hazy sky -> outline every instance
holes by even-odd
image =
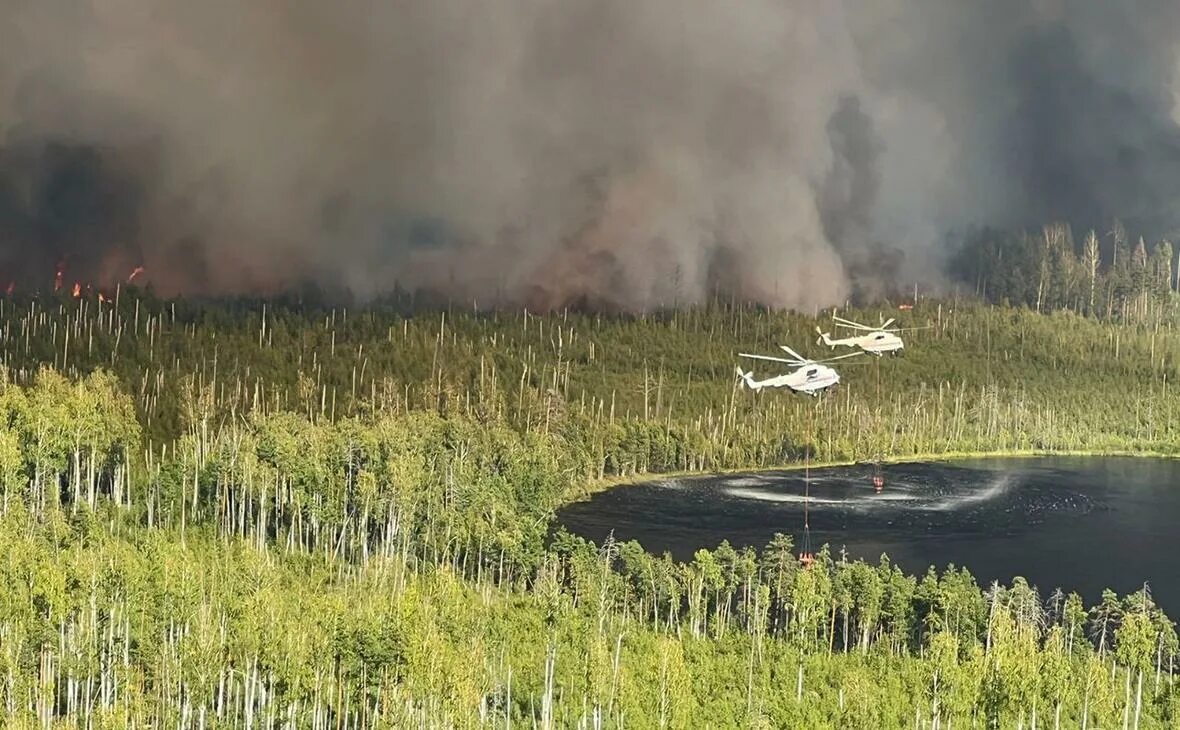
[[[579,299],[636,309],[704,299],[715,291],[791,307],[839,302],[857,286],[871,292],[890,282],[936,281],[947,234],[978,224],[1016,226],[1065,219],[1082,228],[1120,216],[1148,238],[1172,233],[1180,223],[1180,3],[1097,0],[992,0],[974,3],[933,0],[542,0],[355,2],[202,0],[7,0],[0,32],[0,271],[20,281],[51,277],[63,257],[71,274],[102,280],[118,279],[141,262],[162,291],[261,291],[309,279],[367,294],[418,285],[491,302],[552,306]]]

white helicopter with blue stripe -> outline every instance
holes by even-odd
[[[741,357],[787,364],[796,369],[792,372],[762,380],[755,380],[752,371],[744,371],[740,366],[735,369],[744,386],[754,391],[770,388],[786,387],[794,391],[814,396],[840,382],[840,376],[834,369],[824,364],[838,360],[860,356],[860,352],[853,353],[823,360],[813,360],[805,358],[785,345],[780,345],[780,349],[791,355],[790,359],[755,354],[739,353]]]

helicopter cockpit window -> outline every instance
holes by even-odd
[[[813,368],[811,369],[810,369],[806,372],[806,376],[810,379],[815,377],[818,371],[817,369]]]
[[[880,333],[874,336],[875,341],[876,340],[881,340],[885,338],[885,335],[882,333]]]

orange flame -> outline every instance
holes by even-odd
[[[131,283],[134,279],[145,271],[144,266],[138,266],[133,269],[127,280],[128,283]]]
[[[98,302],[101,303],[105,302],[106,300],[102,292],[98,292]]]
[[[64,269],[64,262],[59,263],[55,271],[55,276],[54,291],[57,291],[61,289],[63,281],[62,281]]]
[[[72,295],[75,299],[76,298],[80,297],[81,293],[81,286],[79,282],[75,282],[73,286]]]

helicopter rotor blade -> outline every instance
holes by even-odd
[[[853,325],[838,323],[837,322],[835,326],[858,331],[867,332],[874,332],[881,331],[880,328],[868,327],[856,325]]]
[[[884,330],[885,329],[889,327],[889,325],[895,321],[895,317],[891,317],[890,319],[882,323],[880,329]]]
[[[890,332],[900,332],[921,330],[930,329],[934,327],[934,325],[925,325],[927,326],[912,327],[891,329]]]
[[[780,348],[802,363],[811,362],[809,359],[803,357],[789,347],[785,345],[779,345]]]
[[[858,357],[863,355],[863,352],[855,352],[851,353],[821,360],[813,361],[814,363],[819,364],[840,360],[853,357]]]
[[[837,317],[834,318],[836,326],[851,329],[869,332],[874,332],[880,330],[877,328],[867,326]]]
[[[794,366],[805,364],[796,360],[792,360],[788,359],[762,355],[742,353],[739,353],[739,356],[753,359],[776,362],[788,364]]]
[[[837,315],[833,315],[832,318],[834,321],[842,323],[848,325],[852,325],[862,327],[866,327],[866,325],[841,317]]]

